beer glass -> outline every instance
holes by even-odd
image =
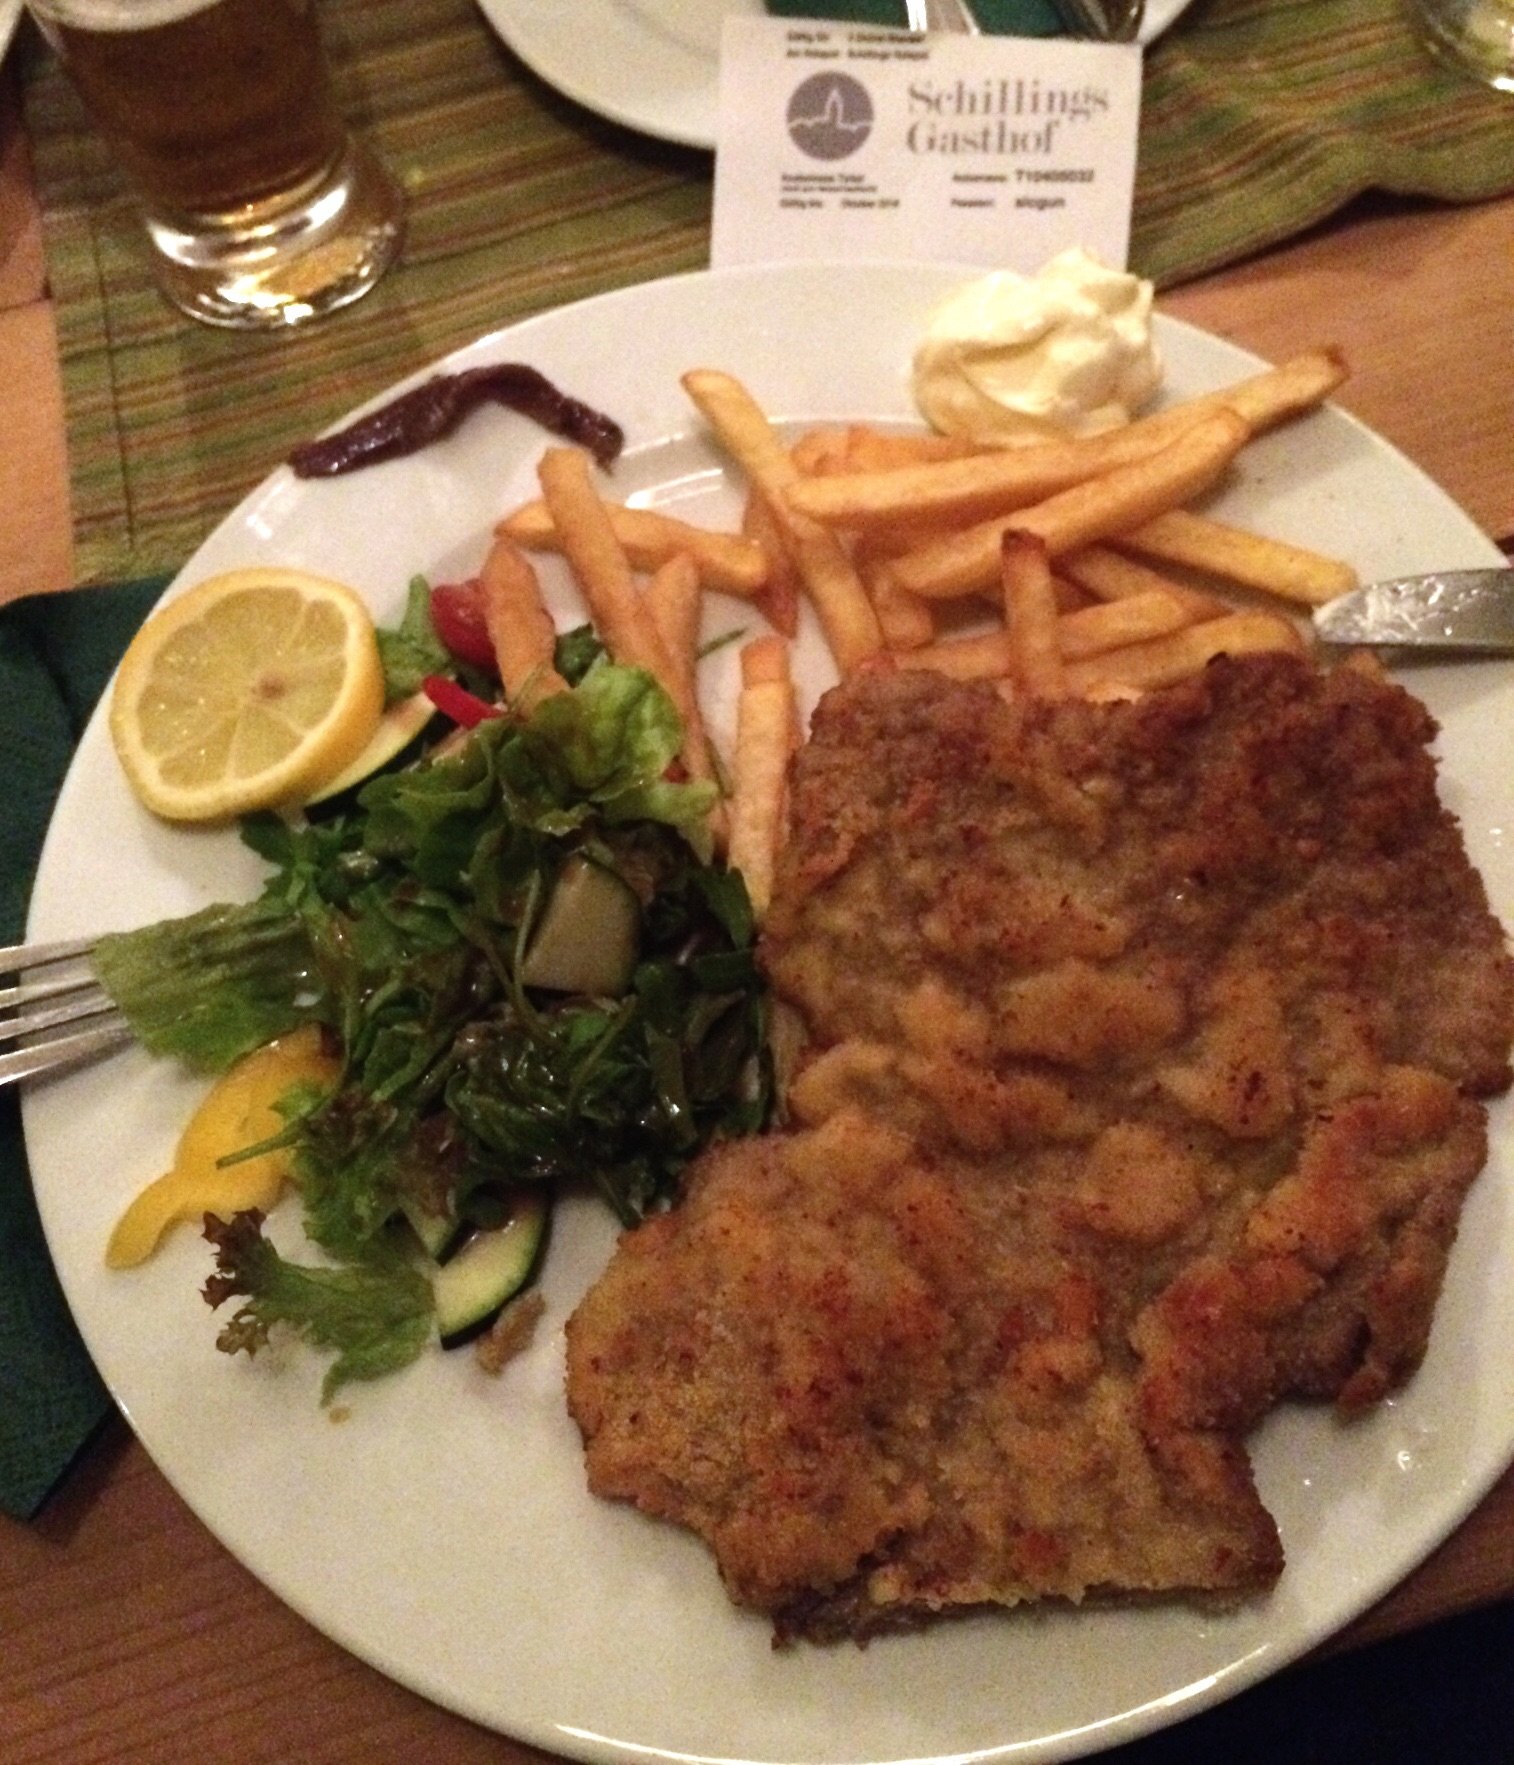
[[[1501,90],[1514,92],[1514,0],[1412,0],[1411,8],[1421,37],[1437,58]]]
[[[371,153],[345,126],[336,107],[311,0],[28,0],[29,8],[59,55],[95,124],[110,145],[142,205],[156,280],[172,303],[194,318],[214,325],[267,328],[298,323],[356,300],[372,286],[398,251],[404,214],[400,192]]]

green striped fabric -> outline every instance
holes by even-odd
[[[1132,243],[1132,264],[1164,287],[1256,252],[1301,232],[1367,189],[1460,202],[1482,199],[1514,188],[1514,101],[1438,66],[1421,47],[1410,24],[1410,0],[1200,0],[1148,55]]]
[[[366,300],[305,332],[268,337],[212,331],[176,317],[149,286],[133,208],[58,68],[29,34],[21,45],[27,119],[43,206],[49,273],[59,321],[80,580],[101,581],[174,567],[293,444],[398,377],[472,337],[549,306],[706,263],[711,191],[709,156],[649,141],[594,117],[542,86],[499,44],[471,0],[324,0],[324,27],[351,114],[408,188],[411,222],[402,264]],[[1514,187],[1514,103],[1437,69],[1415,45],[1401,0],[1199,0],[1148,55],[1131,261],[1165,286],[1296,234],[1368,187],[1466,201]]]

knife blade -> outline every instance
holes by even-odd
[[[1431,573],[1377,582],[1349,592],[1314,610],[1315,635],[1328,644],[1394,645],[1488,653],[1514,653],[1514,568],[1494,567]]]

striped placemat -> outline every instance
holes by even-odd
[[[1370,189],[1453,201],[1474,201],[1514,188],[1514,101],[1437,65],[1421,47],[1410,22],[1411,0],[1199,0],[1148,54],[1132,246],[1133,265],[1165,287],[1278,243],[1324,218],[1353,196]]]
[[[542,86],[500,46],[471,0],[325,0],[322,17],[348,109],[407,187],[410,227],[402,264],[363,302],[303,333],[269,337],[211,331],[176,317],[148,285],[133,207],[60,71],[32,37],[23,46],[23,78],[60,333],[80,580],[132,577],[175,566],[293,444],[393,380],[474,336],[546,307],[707,262],[710,197],[709,156],[649,141],[592,116]],[[1514,116],[1509,101],[1438,70],[1415,45],[1400,0],[1199,0],[1148,55],[1132,263],[1165,286],[1289,237],[1369,186],[1465,201],[1514,186]]]

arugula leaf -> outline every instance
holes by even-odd
[[[572,686],[577,686],[595,663],[606,655],[605,647],[590,624],[583,624],[558,636],[554,648],[554,665],[558,673]]]
[[[289,1325],[314,1346],[337,1354],[323,1381],[321,1400],[326,1404],[343,1384],[355,1379],[370,1379],[403,1367],[419,1355],[432,1337],[434,1305],[430,1285],[419,1271],[396,1258],[336,1268],[306,1266],[286,1260],[263,1234],[263,1213],[250,1209],[225,1222],[207,1214],[204,1234],[216,1247],[217,1273],[206,1280],[204,1296],[213,1309],[238,1294],[247,1300],[222,1327],[216,1344],[223,1352],[256,1354],[275,1324]]]
[[[771,1071],[764,1054],[766,1018],[760,979],[749,946],[735,947],[700,883],[708,873],[671,831],[641,826],[625,837],[605,831],[602,856],[650,897],[643,915],[642,954],[629,995],[615,1006],[570,999],[554,1007],[524,1011],[510,998],[471,1025],[450,1066],[444,1101],[472,1141],[496,1156],[514,1180],[592,1183],[628,1226],[675,1197],[685,1162],[707,1141],[722,1134],[752,1131],[766,1120],[772,1094]],[[737,875],[729,889],[714,892],[736,922],[752,923],[744,886]]]
[[[290,1146],[308,1238],[340,1266],[308,1268],[280,1257],[252,1217],[211,1233],[222,1252],[207,1298],[247,1297],[220,1337],[223,1349],[257,1348],[273,1323],[286,1323],[336,1355],[326,1389],[402,1365],[422,1348],[431,1328],[430,1286],[400,1260],[398,1221],[481,1218],[502,1184],[592,1185],[628,1226],[676,1198],[686,1162],[714,1138],[761,1128],[772,1109],[773,1085],[751,907],[741,875],[712,863],[702,834],[714,787],[668,778],[683,737],[676,710],[649,674],[610,663],[590,637],[578,646],[585,672],[573,691],[545,699],[524,722],[514,715],[486,721],[453,753],[371,779],[346,803],[309,822],[262,814],[243,823],[243,840],[272,867],[260,899],[106,941],[102,977],[153,1047],[202,1065],[219,1065],[300,1021],[319,1020],[339,1038],[345,1064],[335,1088],[291,1097],[280,1141]],[[524,956],[565,866],[579,856],[617,875],[640,904],[637,964],[626,996],[611,1002],[526,985]]]
[[[387,707],[419,691],[426,676],[433,674],[451,675],[457,670],[454,660],[436,634],[430,614],[430,589],[425,577],[414,576],[408,586],[406,609],[396,628],[378,628],[376,634],[385,680],[385,703]]]

